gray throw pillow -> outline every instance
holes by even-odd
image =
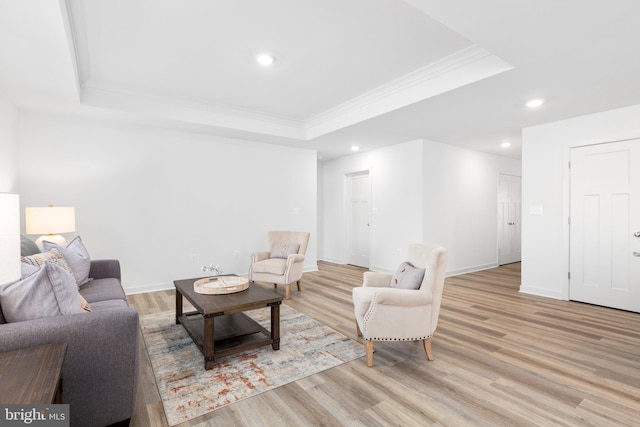
[[[27,237],[23,235],[21,235],[21,256],[30,256],[36,254],[41,252],[36,244],[36,243]]]
[[[59,250],[62,255],[69,266],[76,280],[77,285],[81,286],[85,284],[89,281],[89,273],[91,265],[91,260],[88,252],[83,244],[80,236],[77,236],[71,240],[65,248],[48,241],[43,241],[43,246],[44,250],[50,250],[55,249]]]
[[[300,248],[300,244],[296,243],[274,242],[274,244],[269,258],[288,258],[288,256],[293,254],[297,254]]]
[[[81,308],[79,295],[74,277],[58,265],[46,260],[41,267],[28,276],[15,282],[0,287],[0,302],[5,320],[9,322],[16,322],[84,312]]]
[[[426,269],[414,267],[410,262],[403,262],[393,276],[390,285],[391,288],[408,289],[413,289],[415,290],[420,288]]]

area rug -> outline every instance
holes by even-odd
[[[205,414],[229,404],[264,392],[364,356],[364,346],[286,305],[282,305],[280,332],[281,337],[280,350],[276,351],[268,346],[221,358],[211,370],[205,370],[203,356],[182,326],[175,324],[175,311],[170,311],[141,316],[141,328],[169,425],[174,425]],[[250,311],[246,313],[264,327],[270,330],[270,308]]]

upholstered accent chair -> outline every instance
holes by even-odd
[[[285,285],[285,299],[290,299],[290,288],[291,284],[296,283],[298,291],[301,291],[300,280],[303,273],[305,255],[310,236],[310,232],[280,231],[268,231],[268,238],[270,251],[252,253],[251,258],[251,264],[248,276],[250,282],[260,282],[273,283],[276,288],[278,284]]]
[[[422,340],[428,360],[434,361],[431,344],[431,339],[437,326],[443,291],[448,252],[444,247],[428,244],[410,244],[408,248],[407,261],[415,267],[425,269],[424,276],[418,289],[407,289],[392,287],[391,282],[394,275],[375,272],[365,272],[363,276],[363,286],[354,288],[352,293],[353,299],[357,333],[364,338],[366,349],[366,362],[369,367],[373,365],[373,341],[411,341]]]

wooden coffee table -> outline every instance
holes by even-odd
[[[240,292],[223,295],[207,295],[196,293],[193,287],[194,282],[201,278],[194,278],[174,281],[176,292],[176,324],[182,324],[204,356],[205,369],[213,369],[215,359],[232,354],[270,344],[274,350],[278,350],[280,345],[280,306],[284,298],[272,289],[266,289],[254,284],[250,284],[249,288]],[[244,312],[261,308],[271,306],[271,331],[267,330],[248,316]],[[183,313],[183,296],[194,306],[195,311]]]

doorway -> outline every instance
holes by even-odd
[[[570,214],[569,299],[594,304],[636,312],[640,312],[640,167],[640,139],[572,148],[570,155]]]
[[[369,264],[370,230],[371,222],[370,195],[371,191],[369,170],[365,170],[348,174],[346,174],[346,185],[347,217],[347,237],[348,245],[347,263],[358,266],[368,268]]]
[[[498,179],[498,264],[502,265],[521,261],[521,177],[516,175],[500,173]]]

